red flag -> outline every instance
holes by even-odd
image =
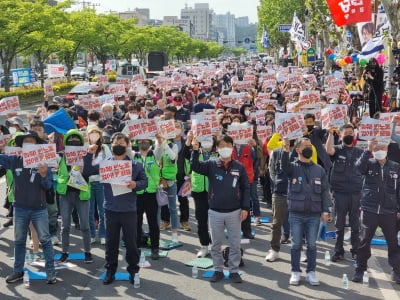
[[[370,22],[372,17],[371,0],[343,0],[339,1],[335,0],[327,0],[327,3],[334,21],[337,26],[341,26],[363,22]]]

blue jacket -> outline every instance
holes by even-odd
[[[191,166],[192,170],[200,174],[207,176],[209,180],[208,200],[210,209],[222,212],[230,212],[238,209],[247,210],[250,208],[250,188],[246,172],[242,164],[238,161],[232,160],[226,170],[220,159],[214,159],[203,162],[199,162],[199,151],[192,151],[191,160]]]
[[[42,178],[36,169],[26,168],[23,167],[23,158],[19,156],[8,156],[0,153],[0,166],[1,166],[12,171],[14,179],[14,206],[21,208],[35,210],[46,209],[47,205],[46,200],[46,191],[53,188],[53,176],[50,168],[48,167],[47,176]]]
[[[305,163],[298,160],[294,162],[289,162],[289,152],[284,151],[282,157],[282,169],[287,174],[289,182],[288,191],[288,210],[291,212],[310,215],[316,215],[323,212],[327,214],[330,203],[329,186],[327,176],[325,171],[322,167],[311,162],[309,163]]]
[[[361,174],[365,175],[361,195],[361,209],[372,213],[385,215],[386,214],[392,214],[400,211],[400,199],[399,195],[400,173],[400,166],[398,163],[388,160],[386,162],[383,166],[374,158],[370,159],[371,151],[366,150],[355,164]]]
[[[269,170],[270,176],[272,183],[272,193],[280,195],[287,195],[288,189],[288,179],[287,174],[283,172],[282,165],[282,156],[284,151],[281,147],[280,149],[274,149],[274,150],[270,158],[269,165]],[[293,155],[294,151],[292,151],[290,157],[291,162],[297,158]]]
[[[145,189],[147,186],[147,178],[143,166],[135,161],[132,161],[132,180],[136,182],[136,188],[128,193],[116,196],[113,195],[111,184],[105,183],[103,184],[104,188],[105,199],[104,204],[104,209],[115,212],[134,212],[137,210],[136,205],[136,201],[137,197],[136,192]],[[92,165],[92,161],[93,155],[88,153],[84,158],[84,166],[82,174],[86,176],[96,175],[99,174],[99,165]],[[124,160],[130,160],[127,156]]]

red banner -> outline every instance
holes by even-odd
[[[371,13],[371,0],[343,0],[339,1],[335,0],[326,0],[331,13],[334,22],[337,26],[341,26],[363,22],[367,22],[371,21],[372,14]]]

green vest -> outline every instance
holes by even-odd
[[[65,195],[67,191],[68,185],[67,185],[70,175],[66,164],[65,157],[62,157],[61,162],[60,160],[59,167],[57,181],[57,186],[56,190],[58,194],[63,195]],[[80,191],[80,200],[89,200],[91,197],[91,186],[89,181],[88,186],[89,184],[88,191]]]
[[[177,163],[177,159],[172,161],[167,154],[163,154],[162,158],[162,162],[161,177],[162,177],[167,180],[176,180],[177,170],[178,172]],[[169,143],[169,147],[171,144],[172,143]]]
[[[146,157],[144,163],[140,153],[136,153],[134,159],[134,160],[143,165],[144,170],[146,175],[148,179],[148,183],[147,188],[144,189],[136,192],[138,194],[143,194],[144,192],[151,193],[156,193],[159,185],[160,183],[160,168],[156,160],[155,159],[154,154],[150,151]]]
[[[11,170],[7,169],[6,172],[6,176],[7,194],[7,198],[8,202],[13,203],[14,201],[14,181],[13,174]]]
[[[208,193],[208,177],[192,171],[191,179],[192,191],[195,192],[202,192],[207,191]],[[203,155],[201,152],[199,156],[199,161],[204,161]],[[188,160],[185,161],[189,162]]]

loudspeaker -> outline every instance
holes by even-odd
[[[153,51],[148,53],[148,71],[163,71],[163,67],[168,65],[168,57],[167,53],[160,51]]]

